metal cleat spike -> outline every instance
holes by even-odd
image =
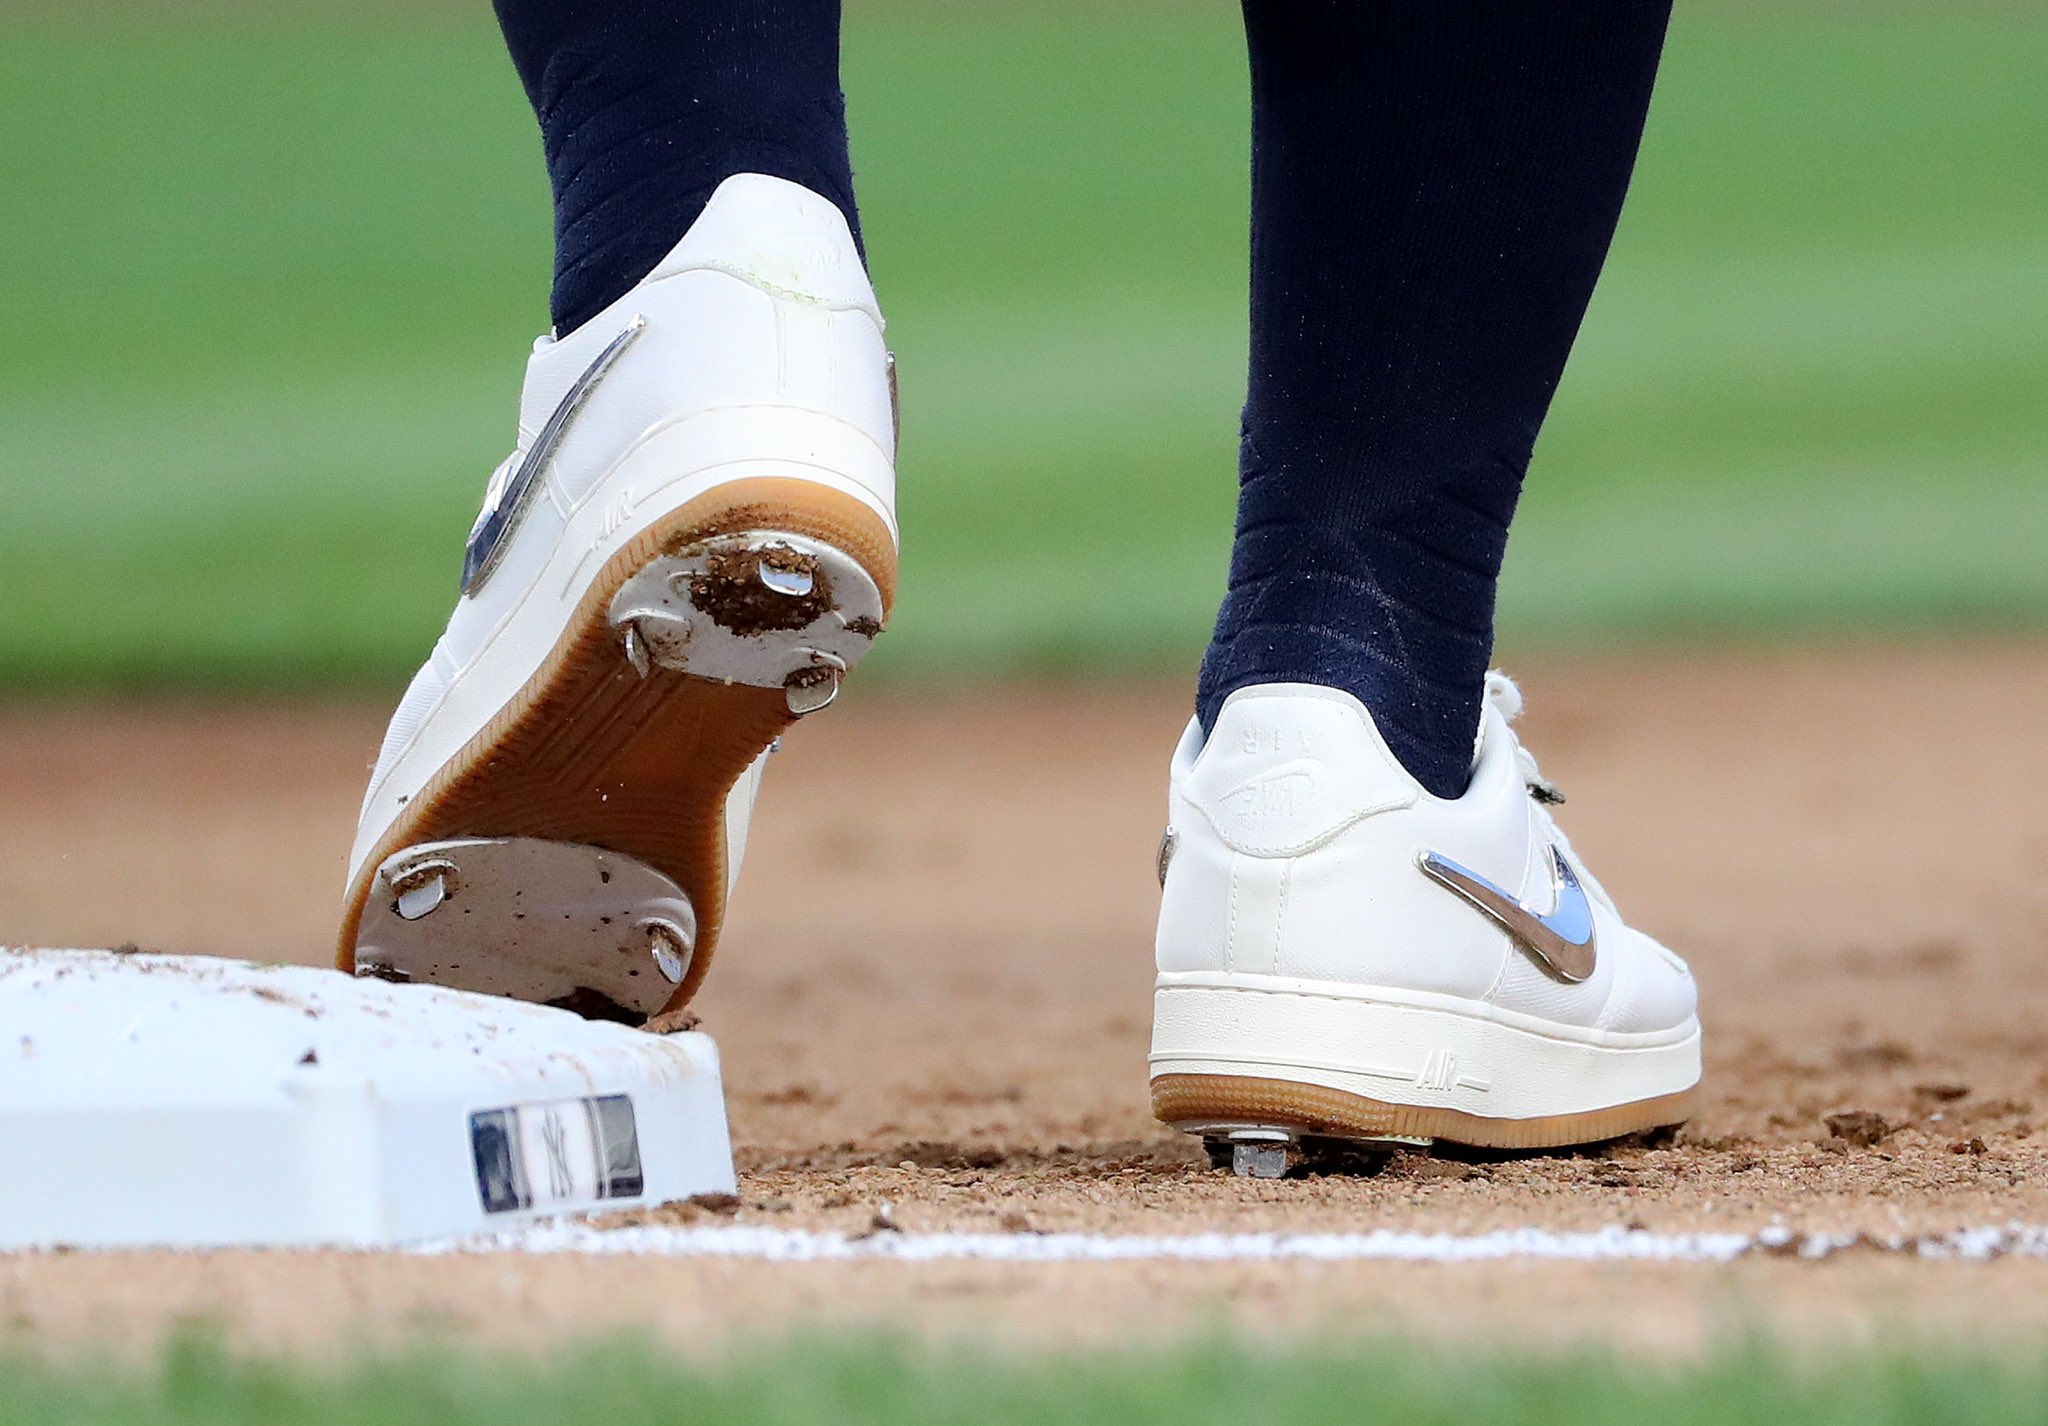
[[[1240,1129],[1209,1141],[1212,1161],[1222,1167],[1223,1155],[1220,1151],[1227,1146],[1229,1167],[1238,1178],[1271,1179],[1283,1178],[1303,1162],[1301,1146],[1292,1133],[1278,1129]]]
[[[835,701],[839,689],[840,679],[837,671],[828,669],[807,669],[791,675],[785,686],[787,705],[790,712],[798,716],[805,716],[822,710]]]
[[[681,984],[692,953],[691,939],[673,922],[657,918],[649,918],[641,923],[648,936],[650,949],[655,963],[663,977],[671,984]]]
[[[810,650],[810,666],[796,670],[785,679],[787,706],[794,715],[803,716],[820,711],[831,704],[836,698],[847,665],[835,656],[818,650]]]
[[[624,650],[626,658],[639,676],[644,679],[650,674],[651,660],[644,640],[641,636],[637,622],[629,622],[625,625],[624,638]]]
[[[428,859],[396,870],[387,875],[387,884],[394,895],[393,908],[402,920],[419,921],[439,907],[450,895],[450,882],[455,870],[453,863],[442,859]]]
[[[1240,1178],[1267,1179],[1279,1179],[1285,1177],[1289,1167],[1290,1154],[1285,1144],[1237,1142],[1233,1144],[1232,1167],[1234,1175]]]
[[[809,569],[779,567],[764,559],[757,567],[757,575],[761,584],[775,593],[792,597],[802,597],[810,595],[815,587],[815,572]]]

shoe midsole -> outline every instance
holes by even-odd
[[[1700,1078],[1700,1034],[1696,1017],[1666,1033],[1625,1035],[1568,1026],[1512,1023],[1486,1003],[1438,995],[1417,997],[1360,986],[1331,986],[1328,992],[1275,988],[1275,978],[1206,974],[1197,982],[1162,975],[1156,989],[1150,1074],[1247,1076],[1316,1085],[1386,1103],[1453,1110],[1483,1118],[1522,1119],[1581,1113],[1683,1092]]]

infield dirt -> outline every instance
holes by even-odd
[[[730,1215],[683,1207],[656,1216],[864,1231],[883,1208],[900,1228],[1184,1234],[1205,1229],[1762,1228],[1889,1233],[2048,1220],[2048,746],[2048,646],[1982,644],[1531,660],[1523,736],[1571,799],[1560,819],[1631,917],[1692,958],[1708,1032],[1704,1112],[1669,1142],[1478,1162],[1399,1157],[1377,1175],[1247,1183],[1210,1172],[1197,1147],[1151,1122],[1144,1075],[1164,762],[1186,713],[1186,689],[1162,685],[861,693],[795,731],[773,764],[726,941],[698,1009],[723,1050],[743,1192]],[[625,1324],[687,1342],[826,1319],[1083,1341],[1222,1323],[1595,1337],[1682,1346],[1731,1321],[1810,1331],[1904,1327],[2027,1332],[2048,1325],[2048,1264],[1932,1265],[1871,1256],[1699,1266],[809,1264],[236,1253],[0,1257],[0,1323],[52,1342],[149,1341],[179,1317],[210,1314],[250,1341],[305,1345],[446,1326],[525,1341]],[[358,705],[42,704],[0,710],[0,934],[13,944],[141,946],[321,963],[331,944],[353,814],[384,710]]]

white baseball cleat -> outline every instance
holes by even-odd
[[[1447,1142],[1509,1150],[1589,1143],[1678,1123],[1689,1117],[1702,1067],[1694,981],[1682,960],[1628,925],[1554,824],[1547,806],[1562,800],[1510,729],[1522,697],[1506,676],[1489,675],[1473,777],[1463,797],[1441,800],[1420,787],[1388,749],[1366,708],[1348,692],[1283,683],[1241,689],[1226,701],[1207,740],[1192,723],[1172,760],[1169,829],[1161,849],[1162,889],[1151,1081],[1156,1117],[1209,1140],[1212,1156],[1258,1175],[1282,1172],[1307,1148]]]
[[[367,791],[351,861],[338,960],[343,969],[491,992],[625,1020],[681,1007],[702,981],[719,933],[766,755],[789,723],[826,705],[887,620],[896,574],[894,371],[875,298],[844,218],[832,202],[783,179],[743,174],[724,181],[687,235],[645,280],[571,335],[537,341],[523,391],[517,448],[495,474],[466,552],[461,598],[443,636],[396,710]]]

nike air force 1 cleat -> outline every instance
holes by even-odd
[[[719,935],[765,759],[788,724],[827,705],[887,620],[896,573],[894,372],[875,298],[842,214],[826,199],[781,179],[745,174],[724,181],[687,235],[644,281],[571,335],[538,341],[528,367],[516,450],[496,472],[467,548],[458,607],[394,715],[367,791],[351,861],[339,953],[341,968],[546,1002],[622,1020],[678,1009],[700,985]]]
[[[1436,1141],[1514,1150],[1593,1142],[1681,1122],[1689,1116],[1701,1068],[1695,985],[1682,960],[1626,924],[1553,822],[1549,807],[1562,800],[1510,729],[1522,701],[1512,681],[1490,674],[1471,786],[1456,801],[1433,797],[1399,765],[1361,702],[1343,691],[1292,683],[1243,688],[1227,700],[1208,739],[1191,724],[1171,764],[1170,823],[1159,861],[1163,889],[1150,1083],[1157,1118],[1208,1140],[1212,1157],[1245,1173],[1278,1174],[1307,1153]]]

